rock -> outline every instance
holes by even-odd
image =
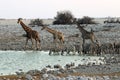
[[[46,68],[51,68],[51,65],[47,65]]]
[[[22,78],[25,73],[21,71],[19,72],[15,72],[18,78]]]
[[[75,66],[75,63],[70,62],[72,63],[70,64],[66,64],[65,67],[67,69],[69,69]]]
[[[26,73],[32,75],[34,75],[42,73],[38,70],[31,70]]]
[[[33,80],[33,78],[30,74],[26,74],[25,79],[28,80]]]
[[[47,69],[45,68],[44,67],[41,71],[42,74],[47,73]]]
[[[55,78],[58,78],[54,76],[55,75],[49,74],[48,77],[49,80],[60,80]]]
[[[53,68],[60,68],[58,69],[62,68],[62,66],[58,64],[53,66],[55,67]]]
[[[104,80],[109,80],[111,79],[107,76],[103,76]]]
[[[48,74],[43,74],[42,77],[43,79],[47,79],[48,78]]]
[[[65,73],[66,71],[66,70],[62,68],[58,70],[62,73]]]

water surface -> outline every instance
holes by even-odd
[[[93,56],[59,56],[61,55],[55,56],[49,56],[48,53],[50,52],[46,51],[47,52],[41,51],[0,51],[0,73],[4,75],[5,74],[13,74],[20,69],[21,69],[26,72],[30,70],[36,69],[40,70],[45,67],[45,66],[50,65],[52,66],[56,64],[60,64],[60,65],[64,66],[69,63],[74,62],[75,62],[75,65],[81,64],[85,64],[89,61],[95,61],[99,59],[99,57]]]

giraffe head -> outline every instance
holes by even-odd
[[[23,19],[21,18],[19,18],[17,22],[18,23]]]

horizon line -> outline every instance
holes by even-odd
[[[92,18],[120,18],[120,16],[108,16],[106,17],[90,17]],[[55,19],[53,18],[22,18],[25,19]],[[19,19],[17,18],[6,18],[0,17],[0,19]],[[78,18],[83,18],[84,16],[80,17]],[[23,17],[18,17],[21,18]],[[74,17],[77,18],[79,17]],[[89,17],[91,16],[87,16]]]

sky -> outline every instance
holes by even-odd
[[[84,17],[82,16],[97,17],[120,17],[120,0],[0,0],[0,18],[12,19],[23,18],[31,19],[32,18],[40,18],[44,19],[53,18],[56,16],[58,11],[64,11],[68,10],[71,11],[74,16],[74,17],[79,18]]]

